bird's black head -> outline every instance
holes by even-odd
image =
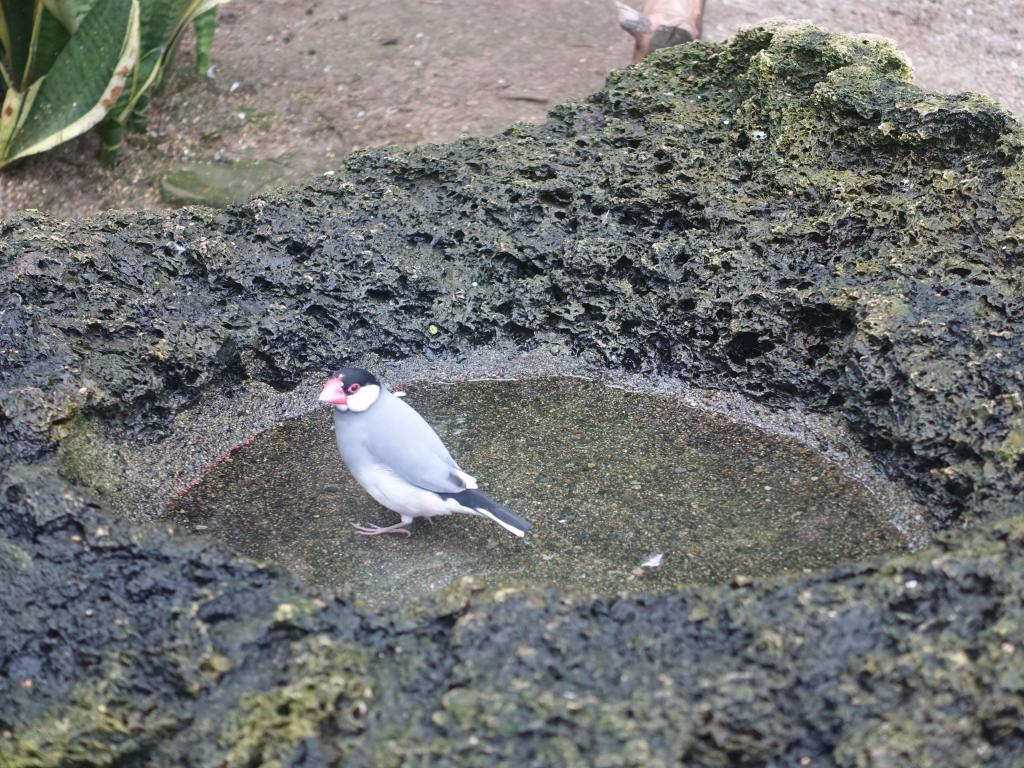
[[[346,367],[337,371],[327,380],[319,397],[320,401],[331,405],[340,411],[363,412],[376,402],[380,395],[381,389],[379,381],[369,372],[360,368]]]
[[[345,367],[335,372],[333,376],[343,379],[347,385],[358,384],[362,387],[365,386],[379,386],[379,382],[375,376],[364,369],[352,367]]]

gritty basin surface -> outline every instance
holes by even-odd
[[[687,582],[716,582],[738,575],[757,576],[817,568],[902,547],[904,542],[885,509],[870,491],[819,454],[797,442],[684,406],[673,396],[642,394],[574,378],[410,385],[407,400],[433,424],[463,468],[477,476],[483,488],[534,523],[535,532],[521,541],[487,520],[464,515],[414,523],[412,537],[360,537],[350,522],[393,523],[398,517],[377,505],[356,485],[341,462],[334,443],[332,414],[326,407],[262,433],[251,445],[215,467],[195,490],[173,502],[170,514],[186,528],[224,541],[244,554],[281,563],[311,583],[354,593],[376,605],[437,592],[465,574],[492,585],[524,581],[612,594],[624,590],[665,591]],[[640,567],[651,555],[663,555],[657,568]]]

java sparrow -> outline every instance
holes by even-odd
[[[460,512],[489,518],[517,536],[523,537],[533,526],[478,489],[476,480],[459,467],[432,428],[415,410],[381,384],[373,375],[362,369],[349,367],[337,371],[324,385],[318,400],[333,406],[336,442],[342,458],[356,480],[377,502],[401,515],[401,522],[387,527],[353,524],[362,535],[397,534],[411,535],[408,527],[417,516],[426,518]]]

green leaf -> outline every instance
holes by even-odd
[[[132,76],[129,86],[125,88],[117,102],[110,110],[110,118],[123,126],[133,110],[137,102],[146,92],[152,84],[158,73],[162,51],[158,49],[147,53],[139,58],[132,72]]]
[[[163,42],[164,50],[160,63],[154,74],[153,83],[159,92],[165,85],[168,71],[172,64],[177,50],[185,31],[193,20],[196,25],[197,47],[197,65],[208,59],[209,48],[212,43],[213,32],[216,22],[217,7],[228,0],[193,0],[188,9],[180,18],[171,38]],[[202,70],[204,73],[208,64],[203,64]]]
[[[7,61],[7,52],[10,48],[10,32],[6,16],[7,12],[6,5],[0,1],[0,65],[6,67]]]
[[[3,102],[0,106],[0,148],[4,147],[10,139],[22,125],[30,110],[35,97],[42,82],[38,81],[23,92],[12,88],[7,91]],[[2,154],[0,154],[0,161],[2,161]]]
[[[43,0],[45,6],[49,12],[61,22],[69,34],[73,34],[77,29],[81,21],[96,3],[96,0]]]
[[[202,10],[212,11],[211,22],[215,24],[216,6],[226,0],[140,0],[140,35],[142,55],[136,65],[130,87],[120,99],[112,112],[112,119],[123,125],[128,120],[140,98],[161,78],[172,57],[173,50],[188,24]]]
[[[32,83],[46,75],[69,40],[70,35],[57,18],[40,5],[40,14],[37,20],[25,82]]]
[[[111,167],[117,165],[123,158],[123,145],[124,125],[108,119],[100,123],[99,131],[101,139],[101,149],[100,153],[101,161],[106,165]]]
[[[209,54],[212,47],[216,26],[218,11],[217,5],[197,15],[193,23],[196,40],[196,69],[199,74],[205,75],[209,67]]]
[[[149,95],[144,93],[140,97],[136,102],[126,122],[127,127],[136,132],[145,133],[148,128],[149,104]]]
[[[23,89],[28,86],[24,81],[31,50],[34,25],[40,0],[33,2],[26,0],[0,0],[0,39],[4,52],[4,64],[14,83]]]
[[[184,25],[198,6],[200,0],[140,0],[141,45],[143,52],[159,49],[163,52],[175,37],[180,27]]]
[[[27,116],[7,145],[0,152],[0,162],[9,162],[17,158],[47,150],[84,132],[100,122],[118,99],[130,75],[138,53],[139,37],[139,10],[137,0],[98,0],[82,20],[70,42],[59,55],[48,75],[43,79]]]
[[[206,15],[199,23],[200,28],[211,23],[215,24],[216,19],[211,12],[220,5],[229,0],[200,0],[189,16],[179,27],[174,37],[168,45],[161,65],[156,87],[158,93],[162,91],[166,85],[168,72],[173,63],[177,51],[189,21],[196,20]],[[208,54],[208,50],[204,52],[202,38],[208,38],[212,44],[212,36],[197,29],[197,70],[204,57],[204,53]],[[200,74],[204,74],[208,65],[208,55],[206,55],[207,64],[203,66]]]

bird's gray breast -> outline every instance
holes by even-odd
[[[358,478],[368,465],[380,466],[407,482],[417,487],[441,493],[455,493],[466,489],[466,484],[459,474],[459,467],[432,428],[412,407],[382,388],[379,400],[366,411],[359,413],[335,411],[335,431],[339,452],[352,473]]]

